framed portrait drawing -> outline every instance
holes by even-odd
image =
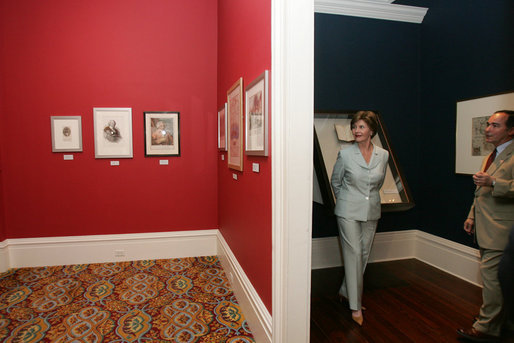
[[[455,173],[460,174],[474,174],[479,171],[482,161],[488,154],[494,150],[494,146],[485,141],[485,130],[488,118],[496,111],[514,108],[514,92],[507,93],[473,99],[457,102],[456,107],[456,146]]]
[[[227,114],[228,126],[228,167],[239,171],[243,171],[243,142],[242,138],[243,130],[242,132],[243,124],[243,99],[242,95],[243,89],[243,79],[239,78],[230,88],[227,93],[227,108],[228,116]]]
[[[95,158],[133,158],[132,128],[132,108],[94,108],[94,131],[95,153]]]
[[[268,70],[265,70],[262,74],[249,84],[245,91],[245,153],[249,155],[268,156]]]
[[[180,135],[179,112],[144,112],[145,153],[145,156],[180,156]]]
[[[52,148],[52,152],[82,152],[82,139],[81,116],[51,116],[51,126]]]
[[[223,107],[218,111],[218,149],[221,151],[226,151],[227,149],[227,122],[226,118],[227,108],[227,103],[225,103]]]

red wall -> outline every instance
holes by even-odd
[[[1,141],[0,144],[0,242],[4,241],[7,237],[5,231],[5,214],[3,196],[4,191],[3,188],[3,180],[2,167],[1,146]],[[1,118],[0,121],[0,133],[2,127],[1,122]]]
[[[179,1],[161,0],[93,0],[81,1],[59,0],[0,1],[0,142],[4,196],[6,238],[127,233],[198,229],[212,229],[217,227],[217,165],[216,134],[217,2],[210,0]],[[111,167],[108,159],[94,159],[93,107],[132,107],[134,159],[119,159],[121,166]],[[180,157],[168,157],[170,166],[159,166],[159,158],[144,158],[143,111],[180,111]],[[51,115],[82,115],[83,153],[74,153],[74,161],[63,161],[63,153],[51,153],[50,119]]]
[[[271,311],[272,297],[272,257],[271,212],[271,137],[269,137],[269,144],[270,157],[245,156],[243,163],[244,172],[228,169],[226,152],[218,152],[219,225],[223,235],[267,308]],[[227,100],[227,91],[238,78],[242,76],[244,88],[266,69],[271,70],[271,0],[218,0],[218,91],[217,104],[219,109]],[[252,173],[252,163],[260,163],[260,173]],[[238,180],[233,180],[233,174],[237,174]],[[221,160],[221,155],[225,155],[225,160]],[[270,79],[274,76],[270,72]]]

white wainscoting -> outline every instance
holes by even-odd
[[[426,263],[478,286],[482,285],[479,270],[479,251],[475,249],[417,230],[400,231],[380,233],[376,234],[369,263],[385,261],[414,258]],[[317,269],[343,266],[340,245],[337,237],[312,239],[312,268]]]
[[[6,241],[2,241],[4,242],[0,242],[0,273],[7,271],[10,267],[8,250]]]
[[[232,288],[250,326],[251,330],[256,342],[271,343],[272,339],[272,319],[271,315],[265,306],[228,245],[221,234],[218,237],[218,256],[231,284]]]
[[[104,235],[78,236],[48,237],[38,238],[10,239],[6,240],[10,268],[63,265],[127,261],[150,259],[159,259],[198,256],[217,255],[216,244],[218,230],[200,230],[196,231],[184,231],[155,233]]]
[[[78,264],[129,261],[151,259],[161,259],[217,255],[228,277],[239,303],[257,342],[270,343],[272,334],[272,319],[270,313],[262,302],[219,230],[208,230],[131,234],[32,238],[24,239],[10,239],[0,242],[0,273],[12,268]]]

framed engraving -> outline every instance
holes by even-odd
[[[144,112],[145,153],[145,156],[180,156],[180,135],[179,112]]]
[[[246,88],[245,95],[245,153],[249,155],[268,156],[268,71],[266,70],[258,77]]]
[[[228,126],[228,167],[239,171],[243,171],[243,142],[242,138],[243,130],[242,132],[243,124],[243,99],[242,95],[243,89],[243,79],[239,78],[230,88],[227,93],[228,115],[227,114]]]
[[[81,116],[51,116],[51,128],[52,148],[52,152],[83,152],[82,143],[82,137]]]
[[[494,146],[485,142],[485,136],[484,132],[488,118],[495,112],[501,110],[508,110],[514,108],[514,92],[507,93],[461,101],[456,103],[456,146],[455,169],[455,174],[474,174],[479,171],[484,157],[494,150]]]
[[[94,108],[94,131],[95,153],[95,158],[133,158],[132,128],[132,108]]]

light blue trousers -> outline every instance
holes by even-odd
[[[364,222],[346,219],[338,216],[337,218],[339,231],[339,235],[342,248],[345,275],[339,294],[347,298],[349,302],[349,306],[351,310],[360,310],[363,288],[363,276],[368,260],[374,237],[378,220]]]

